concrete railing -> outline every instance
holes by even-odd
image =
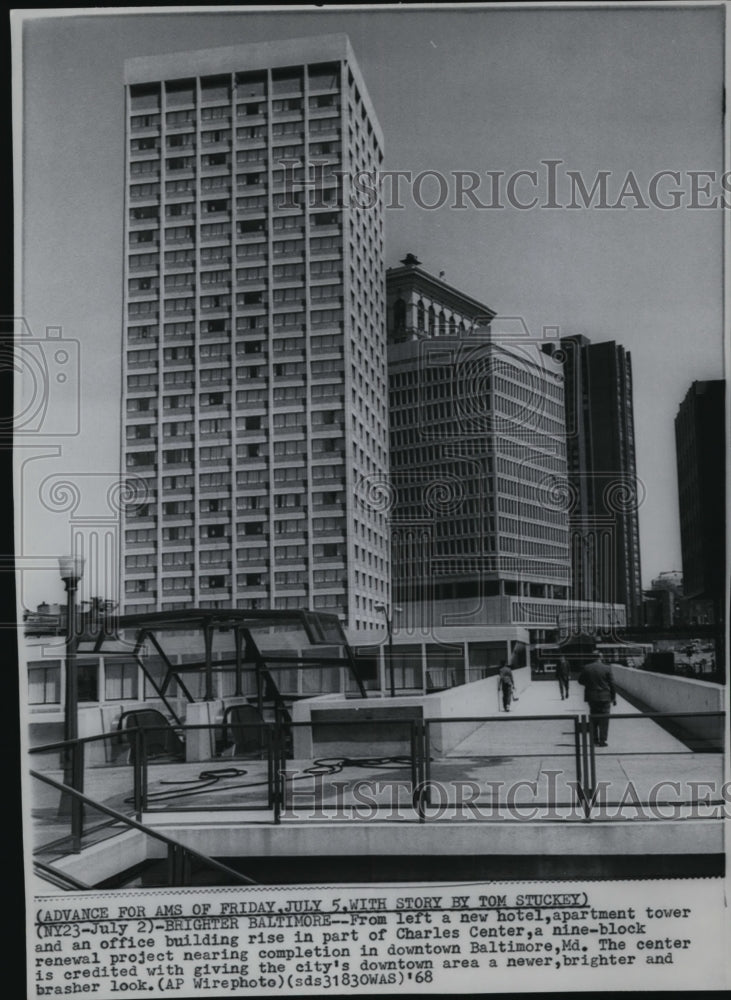
[[[642,703],[646,710],[651,712],[686,713],[720,712],[725,710],[724,687],[716,684],[694,679],[656,673],[612,664],[614,680],[621,692]],[[701,739],[720,737],[723,732],[723,720],[682,718],[677,720],[677,727],[691,737]]]
[[[392,718],[399,708],[404,709],[402,719],[444,719],[495,715],[499,710],[498,680],[496,675],[488,678],[427,695],[402,696],[394,698],[347,699],[331,696],[300,701],[293,705],[293,721],[313,724],[293,727],[294,756],[298,759],[343,755],[389,756],[410,753],[410,748],[404,737],[404,722],[394,721],[392,727],[384,721]],[[449,751],[482,725],[482,719],[477,721],[433,726],[432,737],[442,752]],[[515,690],[519,695],[531,682],[529,667],[514,669]],[[368,729],[366,745],[361,737],[356,740],[354,726],[358,723],[358,737],[364,736],[360,731],[371,722],[375,723]],[[342,726],[320,725],[331,712],[333,720]]]
[[[498,674],[426,697],[424,708],[424,719],[438,718],[444,720],[451,718],[470,717],[495,714],[502,710],[502,701],[498,686]],[[482,720],[472,722],[437,724],[431,726],[431,739],[441,753],[450,751],[474,732],[482,725]],[[528,687],[531,681],[530,670],[527,666],[513,670],[515,692],[519,695]]]

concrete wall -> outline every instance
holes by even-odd
[[[386,756],[410,754],[410,745],[404,734],[404,723],[394,723],[393,727],[376,721],[369,729],[367,744],[362,738],[369,721],[391,716],[395,708],[404,708],[404,718],[414,718],[414,709],[425,719],[444,719],[479,716],[478,721],[443,725],[436,723],[431,727],[431,737],[442,753],[452,748],[481,726],[483,718],[499,712],[497,677],[495,676],[429,695],[417,695],[392,698],[345,699],[339,696],[328,696],[295,702],[292,713],[294,722],[315,722],[312,726],[296,726],[293,730],[294,758],[301,760],[339,755],[360,756],[376,755]],[[515,687],[519,695],[531,682],[529,667],[514,670]],[[316,722],[324,719],[329,712],[343,726],[317,726]],[[352,726],[363,722],[355,731]],[[349,726],[353,735],[349,738]]]
[[[723,686],[694,679],[654,673],[613,664],[612,669],[616,684],[621,692],[644,703],[649,711],[660,712],[715,712],[726,711],[725,690]],[[698,718],[700,719],[677,719],[679,735],[699,739],[721,741],[724,729],[723,719]]]
[[[491,854],[500,856],[553,855],[561,857],[614,855],[719,854],[723,852],[723,823],[703,820],[653,821],[639,822],[506,822],[377,823],[373,822],[253,824],[224,824],[214,827],[201,824],[185,828],[176,825],[160,823],[157,828],[176,840],[210,857],[221,858],[285,856],[289,857],[330,856],[444,855],[450,857]]]
[[[483,717],[496,714],[501,710],[501,700],[498,689],[498,677],[495,675],[485,679],[456,687],[433,695],[427,696],[424,715],[425,719],[436,718],[444,719],[479,716]],[[430,729],[430,739],[434,746],[438,748],[440,753],[448,752],[479,728],[482,724],[481,718],[479,721],[448,724],[431,724]],[[522,667],[513,671],[515,690],[518,695],[524,691],[531,682],[530,667]]]
[[[185,732],[186,761],[207,761],[216,755],[216,740],[222,733],[221,729],[227,708],[234,705],[249,704],[248,699],[243,696],[232,696],[207,702],[196,702],[187,704],[185,719],[185,726],[207,726],[215,728],[196,730],[189,730]]]
[[[308,858],[322,856],[325,843],[327,856],[339,857],[441,855],[447,858],[472,857],[488,854],[499,857],[619,857],[692,854],[722,855],[724,823],[701,820],[573,823],[529,822],[487,823],[483,822],[385,823],[358,822],[338,823],[284,823],[279,825],[256,823],[201,823],[198,818],[188,826],[160,821],[164,817],[156,816],[155,829],[183,845],[216,859],[300,857],[306,866]],[[115,875],[145,861],[164,858],[166,845],[139,831],[129,830],[110,840],[106,840],[56,862],[55,867],[89,884]]]
[[[54,863],[54,867],[87,884],[92,885],[101,880],[112,877],[150,859],[164,857],[166,853],[166,845],[136,829],[126,831],[111,839],[88,847],[80,855],[70,855]]]

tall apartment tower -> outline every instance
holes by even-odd
[[[624,605],[628,624],[641,624],[643,615],[640,565],[638,509],[644,497],[636,475],[631,354],[615,342],[592,344],[585,336],[571,336],[560,341],[564,360],[567,448],[571,509],[573,596],[574,600]]]
[[[726,455],[724,438],[725,384],[723,380],[694,382],[688,390],[675,419],[675,427],[683,572],[683,592],[689,618],[719,624],[722,620],[726,580],[725,489]]]
[[[124,521],[124,599],[126,613],[194,607],[309,608],[337,613],[356,634],[383,626],[374,606],[390,601],[390,543],[386,512],[358,501],[360,483],[388,472],[383,220],[379,207],[362,208],[343,195],[342,175],[379,168],[383,138],[347,37],[336,35],[131,59],[126,64],[126,133],[122,462],[139,502],[129,504]]]
[[[424,270],[412,253],[387,273],[389,355],[392,531],[395,602],[428,609],[420,617],[476,625],[519,625],[540,631],[552,630],[569,597],[570,574],[568,518],[558,484],[566,479],[566,458],[562,368],[518,320],[495,320],[495,311]]]

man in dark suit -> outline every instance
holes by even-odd
[[[584,686],[584,697],[589,706],[590,716],[595,746],[606,747],[607,743],[610,709],[610,704],[616,707],[616,691],[611,666],[597,658],[585,665],[578,678],[578,682]]]
[[[514,695],[514,678],[511,666],[503,661],[498,676],[498,688],[502,698],[504,712],[510,712],[510,704]]]
[[[562,700],[569,697],[570,670],[566,658],[561,655],[556,664],[556,676],[558,680]]]

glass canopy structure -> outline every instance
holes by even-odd
[[[345,670],[362,698],[367,695],[354,657],[337,616],[304,610],[290,611],[258,610],[205,610],[191,609],[123,616],[119,618],[113,631],[103,632],[91,639],[81,639],[78,652],[135,658],[150,686],[177,722],[181,722],[174,703],[181,695],[186,702],[211,701],[216,697],[214,679],[218,675],[226,675],[226,686],[231,696],[254,696],[260,710],[265,702],[273,703],[276,709],[285,709],[284,697],[293,691],[318,694],[329,675],[328,688],[340,688],[337,680]]]

